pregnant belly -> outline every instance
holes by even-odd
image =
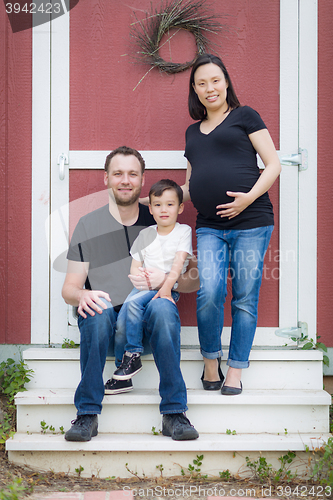
[[[189,186],[191,198],[193,204],[200,214],[206,217],[219,219],[220,217],[216,215],[216,206],[232,202],[235,199],[227,196],[226,191],[241,192],[249,192],[257,180],[259,175],[250,174],[244,175],[244,166],[239,166],[232,169],[232,175],[219,175],[218,179],[215,175],[210,175],[202,173],[192,173]]]

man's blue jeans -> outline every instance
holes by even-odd
[[[126,315],[120,310],[119,315],[115,312],[112,306],[106,302],[109,307],[101,313],[85,318],[80,316],[78,321],[81,340],[80,346],[81,380],[75,394],[74,401],[78,415],[89,414],[100,414],[102,409],[102,402],[104,394],[103,372],[107,355],[116,355],[116,366],[120,366],[126,342]],[[144,333],[143,345],[146,353],[152,352],[160,377],[159,391],[161,397],[160,410],[161,414],[174,413],[181,413],[187,410],[187,397],[186,388],[180,368],[180,321],[177,306],[167,299],[158,298],[148,304],[143,317]]]
[[[157,293],[157,290],[139,290],[134,288],[125,301],[122,307],[122,315],[126,313],[126,336],[127,342],[124,350],[133,353],[140,353],[144,352],[143,343],[143,318],[146,307]],[[172,296],[175,302],[177,302],[179,298],[179,293],[172,291]],[[122,329],[124,324],[121,321]]]
[[[198,266],[200,281],[200,288],[197,295],[197,316],[200,346],[202,355],[209,359],[214,359],[222,356],[221,335],[224,322],[224,305],[227,293],[227,281],[229,268],[232,282],[232,299],[231,304],[232,322],[229,355],[227,365],[236,368],[246,368],[250,365],[248,360],[256,329],[257,322],[259,294],[262,278],[264,259],[273,229],[273,225],[245,230],[220,230],[208,228],[200,228],[196,230],[197,236]]]

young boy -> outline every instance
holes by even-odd
[[[180,275],[185,272],[188,264],[188,256],[192,254],[192,243],[191,228],[187,225],[177,223],[177,216],[183,212],[184,207],[183,200],[183,192],[179,185],[168,179],[163,179],[152,186],[149,193],[149,209],[155,220],[156,225],[143,229],[132,245],[131,254],[133,258],[130,273],[134,275],[142,272],[141,268],[157,268],[165,272],[167,276],[163,284],[159,290],[139,290],[134,288],[122,306],[126,315],[126,336],[127,342],[121,365],[113,374],[113,378],[117,380],[128,380],[142,369],[142,365],[140,355],[143,351],[142,341],[143,331],[142,322],[145,308],[150,301],[159,298],[163,298],[169,300],[175,304],[179,297],[178,293],[174,291],[177,287],[177,281]],[[148,284],[150,276],[146,273]]]

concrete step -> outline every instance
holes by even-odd
[[[322,353],[315,350],[282,349],[272,350],[252,349],[250,356],[250,368],[243,371],[242,378],[244,387],[253,390],[262,389],[283,390],[321,390],[323,386],[322,365]],[[79,349],[41,348],[31,348],[24,351],[23,355],[26,362],[35,372],[34,376],[26,387],[30,389],[43,388],[49,389],[56,388],[76,388],[80,380]],[[181,353],[181,368],[188,389],[202,389],[201,378],[203,367],[202,357],[198,349],[183,349]],[[143,364],[143,370],[133,378],[134,387],[142,389],[157,388],[159,384],[159,376],[152,355],[142,356]],[[104,374],[105,381],[112,377],[115,367],[113,358],[107,358]],[[227,370],[226,361],[222,361],[222,370],[224,374]],[[224,359],[227,359],[227,351]]]
[[[188,390],[188,417],[200,433],[225,433],[227,429],[243,434],[268,432],[273,433],[320,433],[329,431],[329,407],[331,400],[330,394],[322,390],[250,390],[245,388],[241,395],[229,397],[217,393],[200,390]],[[99,418],[99,428],[101,433],[150,433],[153,427],[161,430],[161,418],[158,407],[160,399],[157,389],[136,389],[129,393],[104,397],[102,414]],[[45,421],[47,425],[52,425],[57,431],[62,426],[68,430],[71,420],[75,418],[76,412],[73,402],[74,391],[70,389],[35,389],[19,393],[15,399],[17,407],[17,432],[41,432],[40,422]]]
[[[201,433],[199,439],[192,441],[174,441],[170,438],[161,435],[143,434],[100,434],[89,442],[83,443],[66,442],[63,435],[17,433],[14,437],[8,440],[6,444],[10,460],[16,463],[30,466],[39,470],[69,473],[75,474],[75,469],[83,467],[82,476],[87,477],[94,475],[102,478],[113,477],[131,477],[133,472],[142,477],[157,477],[161,475],[160,466],[163,465],[163,477],[181,475],[181,469],[188,473],[188,467],[198,455],[204,455],[200,473],[219,478],[219,473],[227,469],[233,474],[246,473],[246,456],[253,460],[263,453],[269,463],[278,469],[281,465],[278,459],[290,450],[298,453],[294,462],[298,475],[306,472],[308,461],[308,454],[304,452],[307,445],[310,450],[318,448],[329,439],[329,434],[308,433],[301,436],[297,433],[285,435],[267,434],[262,433],[229,435],[225,434],[209,434]]]
[[[294,348],[298,345],[289,338],[281,336],[276,334],[277,328],[275,327],[257,327],[254,339],[253,346],[260,348],[264,347],[268,347],[272,348],[277,347],[282,347],[287,345]],[[181,345],[186,348],[195,346],[199,347],[198,330],[197,326],[181,326]],[[70,325],[67,331],[66,337],[78,344],[80,341],[80,334],[77,326],[77,319],[72,316],[72,311],[69,311],[69,317],[68,317]],[[231,327],[224,326],[222,336],[222,341],[224,346],[230,345]],[[57,346],[61,347],[60,343],[56,343]],[[59,335],[58,339],[61,339],[61,335]]]

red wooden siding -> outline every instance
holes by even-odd
[[[317,287],[318,291],[317,310],[318,314],[317,323],[317,334],[321,336],[320,340],[328,346],[333,347],[332,311],[333,307],[333,262],[332,255],[333,233],[333,179],[332,156],[331,148],[333,98],[332,88],[333,72],[332,66],[333,54],[333,35],[332,31],[333,11],[333,3],[329,0],[319,0],[319,43],[318,64],[319,68],[318,79],[319,86],[318,99],[318,225],[318,267],[318,278]]]
[[[1,56],[0,69],[1,74],[0,111],[1,120],[0,133],[0,275],[0,319],[0,343],[30,343],[31,277],[31,127],[32,60],[31,29],[13,34],[3,4],[0,9],[0,31]]]
[[[81,2],[71,13],[71,31],[70,150],[111,150],[118,146],[125,144],[140,150],[183,150],[185,129],[192,121],[188,116],[187,101],[189,71],[173,76],[162,75],[154,69],[135,87],[150,67],[134,62],[130,56],[131,46],[129,33],[131,24],[134,20],[132,6],[114,0],[107,2],[95,0],[91,2]],[[252,106],[260,112],[279,148],[279,2],[257,1],[250,6],[248,0],[229,0],[221,1],[210,1],[214,13],[226,15],[221,21],[229,26],[229,32],[214,39],[220,43],[218,51],[228,68],[241,102]],[[271,193],[274,204],[277,224],[266,263],[267,268],[261,296],[259,326],[278,326],[278,264],[276,260],[278,249],[278,182]],[[85,196],[87,183],[90,192],[99,191],[103,188],[101,173],[70,172],[70,201]],[[162,56],[166,59],[171,53],[173,62],[193,59],[194,47],[190,34],[181,33],[173,38],[171,43],[164,46]],[[180,303],[182,325],[195,325],[195,294],[183,296]],[[147,171],[144,194],[155,180],[168,176],[182,184],[185,179],[185,171]],[[191,203],[187,203],[184,214],[179,218],[195,228],[195,211]],[[137,0],[135,4],[138,16],[142,15],[142,10],[150,8],[150,0]],[[229,305],[226,309],[226,325],[231,324]],[[153,0],[153,6],[159,7],[159,0]]]
[[[85,171],[85,182],[82,184],[82,172],[73,169],[70,173],[70,201],[77,200],[70,209],[70,233],[71,235],[80,216],[108,202],[107,191],[103,187],[103,171]],[[259,304],[259,317],[258,326],[278,326],[278,303],[275,298],[278,290],[273,289],[278,287],[278,264],[276,260],[276,250],[278,246],[278,230],[276,229],[273,234],[271,243],[265,261],[265,272]],[[191,326],[196,325],[195,303],[196,293],[182,294],[178,305],[183,326]],[[153,183],[162,178],[171,178],[180,184],[184,184],[185,176],[184,171],[166,170],[147,170],[145,184],[142,192],[143,196],[147,195],[150,187]],[[196,249],[195,232],[195,220],[196,212],[191,203],[187,202],[183,213],[179,217],[179,222],[189,224],[193,229],[193,248]],[[225,326],[231,325],[230,303],[231,295],[231,287],[229,282],[228,295],[225,314]],[[273,188],[270,193],[271,198],[274,205],[278,205],[278,190]],[[94,193],[99,193],[94,197],[88,197]],[[278,216],[275,221],[278,227]]]

